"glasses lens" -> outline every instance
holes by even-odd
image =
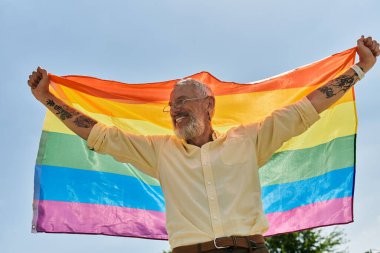
[[[170,107],[171,106],[167,105],[163,108],[163,112],[170,112]]]

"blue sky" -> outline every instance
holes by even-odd
[[[278,1],[208,0],[176,1],[172,0],[150,1],[143,0],[137,1],[73,1],[22,1],[0,0],[0,53],[1,87],[0,112],[1,118],[0,131],[2,142],[0,149],[2,164],[0,183],[0,214],[1,219],[0,244],[1,253],[33,252],[56,252],[161,252],[169,247],[168,242],[103,236],[52,234],[31,234],[33,182],[34,166],[45,109],[34,100],[26,83],[29,74],[39,65],[57,75],[78,74],[126,82],[150,82],[182,77],[205,69],[220,79],[241,82],[248,82],[272,76],[355,46],[357,38],[362,34],[371,35],[380,40],[380,30],[379,1]],[[380,114],[378,102],[380,68],[378,63],[357,86],[356,94],[359,123],[357,143],[357,166],[355,196],[354,223],[340,226],[347,234],[348,243],[344,246],[351,252],[363,252],[369,249],[380,249],[379,233],[380,229],[380,190],[379,185],[380,171],[377,159],[380,154]]]

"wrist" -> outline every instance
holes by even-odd
[[[355,64],[360,67],[364,72],[365,73],[366,73],[374,66],[375,62],[368,62],[360,61],[357,63]]]
[[[49,91],[48,93],[40,94],[37,99],[43,104],[46,105],[46,104],[48,100],[53,98],[53,96]]]

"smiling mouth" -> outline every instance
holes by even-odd
[[[179,113],[181,114],[177,114],[173,119],[173,121],[176,126],[182,122],[191,115],[187,114],[189,113]]]
[[[177,118],[176,118],[175,122],[176,120],[176,123],[180,123],[185,117],[186,119],[186,116],[181,116]]]

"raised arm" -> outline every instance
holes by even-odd
[[[325,85],[314,91],[307,96],[310,101],[319,114],[337,101],[359,80],[359,75],[351,68],[335,79],[325,84]],[[363,35],[357,42],[358,49],[359,61],[356,65],[365,73],[369,71],[373,67],[376,62],[376,57],[380,55],[379,44],[376,40],[372,40],[371,36],[365,39]]]
[[[82,113],[64,103],[63,101],[55,97],[49,90],[49,85],[50,81],[46,70],[39,67],[29,76],[28,84],[31,88],[32,93],[35,97],[38,100],[45,106],[55,115],[71,130],[83,139],[87,140],[90,133],[93,127],[97,122],[97,121]]]

